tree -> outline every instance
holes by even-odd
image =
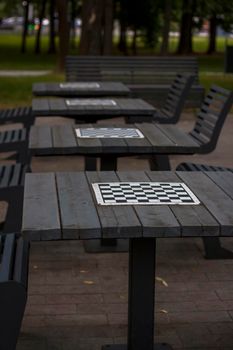
[[[104,0],[104,20],[103,31],[104,35],[103,40],[103,54],[106,55],[111,55],[112,51],[113,31],[113,25],[114,7],[113,0]]]
[[[49,17],[50,21],[49,32],[49,44],[48,53],[52,54],[56,52],[55,37],[55,0],[50,0],[49,9]]]
[[[83,2],[82,13],[82,28],[80,42],[80,51],[79,49],[81,55],[100,55],[102,52],[102,26],[103,20],[104,4],[104,0],[86,0]]]
[[[177,53],[182,54],[188,54],[192,53],[192,42],[193,22],[193,18],[195,13],[196,7],[196,0],[183,0],[182,7],[182,13],[180,25],[180,34]]]
[[[29,15],[29,1],[24,1],[24,5],[23,3],[24,9],[24,21],[23,26],[22,39],[21,48],[21,52],[24,53],[26,52],[26,41],[28,33]]]
[[[161,54],[166,54],[168,53],[169,45],[169,38],[170,26],[172,14],[172,0],[165,0],[165,2],[163,2],[164,6],[163,7],[163,20],[162,35]]]
[[[56,0],[57,12],[58,12],[59,26],[58,30],[59,34],[59,45],[58,66],[57,64],[58,70],[64,71],[65,62],[65,58],[68,53],[69,49],[69,31],[70,29],[68,19],[68,0]]]
[[[36,35],[35,53],[37,54],[40,53],[40,49],[41,49],[40,45],[41,33],[43,25],[43,20],[45,16],[45,15],[47,0],[42,0],[41,5],[41,7],[39,17],[39,26]]]

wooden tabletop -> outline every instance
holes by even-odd
[[[137,128],[144,136],[144,138],[81,138],[76,137],[75,129],[80,128],[92,127],[97,128],[96,124],[67,125],[47,126],[33,126],[30,132],[29,147],[33,155],[51,155],[74,154],[86,155],[91,154],[95,155],[110,154],[151,154],[155,153],[160,154],[192,154],[198,152],[200,145],[193,140],[187,133],[180,129],[175,125],[163,125],[147,123],[137,123],[139,124],[121,125],[117,125],[111,124],[110,127],[118,127]],[[104,125],[98,126],[102,128]]]
[[[223,236],[233,236],[233,174],[229,172],[134,172],[75,172],[53,173],[32,173],[26,174],[25,183],[23,217],[22,232],[25,237],[35,240],[74,239],[122,238],[139,237]],[[200,204],[196,205],[124,205],[102,206],[97,203],[91,184],[97,182],[120,182],[142,182],[146,181],[161,182],[184,182],[199,199]]]
[[[105,100],[111,101],[110,105],[78,105],[72,106],[67,104],[67,101],[73,101],[76,99],[68,98],[37,98],[32,100],[32,111],[34,115],[39,116],[60,116],[79,117],[92,116],[92,115],[101,117],[122,116],[146,116],[148,121],[155,114],[156,110],[153,106],[141,99],[125,98],[107,98],[97,99],[100,100]],[[78,99],[83,101],[86,99]]]
[[[122,83],[118,82],[87,82],[57,83],[34,83],[32,91],[35,96],[68,96],[72,97],[79,96],[87,97],[94,96],[92,97],[99,96],[127,96],[130,94],[130,90],[127,86]]]

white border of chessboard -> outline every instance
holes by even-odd
[[[93,82],[76,82],[72,83],[73,82],[69,83],[60,83],[59,86],[60,88],[65,89],[70,89],[68,88],[75,89],[96,89],[100,88],[100,84]]]
[[[198,199],[194,194],[189,188],[187,185],[181,182],[112,182],[106,183],[108,182],[105,182],[101,183],[92,183],[92,187],[96,198],[97,204],[105,206],[116,205],[197,205],[201,203]],[[106,185],[110,186],[123,185],[136,186],[143,184],[157,186],[168,184],[169,185],[182,187],[187,194],[189,198],[191,198],[192,202],[182,202],[182,200],[173,200],[173,202],[169,201],[169,200],[165,202],[159,202],[159,200],[154,200],[153,202],[153,198],[150,202],[139,202],[136,200],[129,200],[125,203],[112,201],[106,202],[103,200],[102,193],[100,187],[100,185]]]
[[[116,128],[110,127],[104,127],[106,128],[100,127],[95,128],[91,127],[93,128],[77,128],[75,129],[76,135],[78,138],[112,138],[138,138],[144,138],[143,134],[139,129],[135,128],[122,128],[114,127]],[[82,131],[86,131],[87,135],[83,135]],[[89,131],[89,136],[88,134]]]
[[[81,99],[68,99],[66,100],[66,104],[69,106],[116,106],[117,104],[114,100],[110,99],[101,99],[93,98],[89,99],[87,98],[83,98]]]

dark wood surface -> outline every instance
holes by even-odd
[[[67,88],[62,88],[59,83],[34,83],[32,91],[35,96],[58,96],[62,97],[63,96],[76,97],[80,96],[85,97],[108,96],[128,96],[131,90],[122,83],[118,82],[97,82],[99,86],[98,88],[88,87],[83,88],[78,87],[72,88],[71,87]],[[83,83],[87,85],[87,82]]]
[[[117,116],[133,116],[137,117],[144,116],[146,121],[151,121],[156,109],[152,106],[146,102],[140,99],[124,98],[107,98],[115,101],[116,105],[108,106],[95,105],[85,106],[81,105],[77,106],[71,106],[67,105],[66,100],[71,100],[71,98],[37,98],[32,100],[32,111],[35,116],[63,116],[72,117],[78,119],[78,120],[83,119],[89,122],[91,116],[101,119]]]
[[[78,138],[75,133],[75,128],[84,127],[97,127],[96,124],[67,125],[53,126],[33,126],[30,133],[29,148],[33,155],[60,155],[65,154],[96,155],[113,154],[117,155],[144,154],[192,154],[198,152],[200,145],[196,142],[186,133],[174,125],[163,125],[147,123],[129,124],[127,127],[136,127],[142,132],[145,137],[140,139],[133,138],[123,139],[110,139]],[[123,126],[111,124],[110,127],[121,127]]]
[[[141,172],[111,172],[79,172],[26,174],[22,231],[25,237],[35,240],[62,239],[82,239],[152,237],[223,236],[233,236],[233,205],[232,190],[229,194],[227,189],[232,188],[233,176],[231,172],[224,173],[214,172]],[[113,182],[116,181],[154,181],[185,182],[202,204],[181,206],[177,205],[154,205],[100,206],[96,202],[91,183],[96,182]]]

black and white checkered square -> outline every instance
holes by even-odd
[[[171,205],[198,204],[200,203],[196,196],[192,192],[184,183],[151,182],[117,182],[113,183],[96,183],[92,184],[97,201],[98,204],[105,205],[149,205]]]
[[[85,82],[76,82],[72,83],[73,82],[69,83],[61,83],[59,84],[60,88],[65,89],[96,89],[100,88],[100,85],[98,83],[90,82],[91,83]]]
[[[144,136],[140,130],[136,128],[106,128],[101,127],[97,128],[79,128],[75,129],[77,137],[82,138],[144,138]]]
[[[91,99],[83,98],[79,98],[81,99],[72,99],[66,100],[66,104],[69,106],[115,106],[117,105],[115,101],[110,99],[99,99],[95,98]]]

